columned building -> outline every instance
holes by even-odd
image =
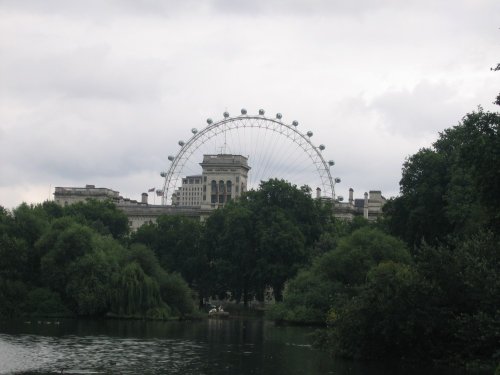
[[[247,163],[248,159],[241,155],[220,154],[216,155],[204,155],[201,165],[203,174],[187,176],[182,179],[182,183],[172,196],[172,205],[153,205],[148,203],[148,193],[142,193],[140,201],[133,200],[120,196],[118,191],[105,188],[97,188],[93,185],[87,185],[83,187],[55,187],[54,199],[59,205],[64,206],[90,199],[103,200],[112,200],[128,217],[131,230],[135,230],[145,223],[156,221],[157,217],[161,215],[181,215],[197,218],[204,220],[212,211],[241,196],[247,189],[247,181],[250,168]],[[382,208],[386,201],[380,191],[372,190],[364,195],[364,199],[354,199],[353,189],[349,189],[349,202],[336,201],[332,208],[335,216],[347,220],[351,220],[356,216],[363,216],[369,220],[375,220],[383,214]],[[319,191],[317,199],[322,199]]]
[[[203,197],[201,207],[214,209],[223,206],[230,201],[241,196],[241,194],[247,190],[247,185],[248,173],[250,169],[247,162],[247,158],[240,155],[221,154],[217,155],[204,155],[203,162],[199,164],[202,166],[203,186]]]
[[[223,154],[216,155],[204,155],[203,160],[201,164],[203,174],[183,177],[181,186],[172,194],[172,205],[179,207],[200,207],[203,209],[213,209],[222,207],[228,202],[241,196],[247,189],[248,172],[250,169],[247,162],[247,158],[241,155]]]

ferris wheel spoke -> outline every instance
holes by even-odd
[[[225,115],[223,120],[218,122],[209,121],[208,125],[200,131],[192,128],[193,136],[185,143],[178,142],[182,146],[176,156],[168,159],[173,161],[165,174],[165,181],[163,187],[163,203],[168,203],[170,196],[180,185],[183,175],[187,173],[194,175],[199,174],[199,163],[204,154],[217,153],[217,148],[223,153],[235,153],[248,157],[252,168],[248,177],[250,185],[257,184],[259,179],[264,179],[268,177],[276,177],[277,169],[286,175],[292,175],[294,179],[301,180],[310,185],[314,179],[321,185],[323,194],[334,199],[334,184],[330,171],[333,162],[326,163],[320,151],[324,150],[324,145],[317,148],[310,142],[311,132],[306,135],[297,130],[298,123],[294,121],[292,125],[288,125],[279,120],[281,115],[274,119],[264,117],[264,113],[259,111],[259,116],[244,115],[232,118]],[[287,147],[287,143],[279,141],[285,139],[296,147]]]

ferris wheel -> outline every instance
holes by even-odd
[[[307,185],[322,198],[335,201],[335,184],[341,182],[340,178],[332,178],[331,169],[335,164],[333,160],[326,161],[322,154],[326,148],[324,144],[316,146],[310,141],[313,136],[312,130],[302,133],[298,128],[299,122],[294,120],[289,124],[282,121],[282,114],[278,113],[274,118],[266,117],[263,109],[258,110],[258,115],[249,115],[246,109],[241,109],[241,115],[231,117],[228,112],[223,112],[223,119],[215,122],[211,119],[207,119],[207,126],[200,130],[196,128],[191,129],[192,136],[186,141],[177,141],[180,148],[177,154],[168,156],[170,166],[160,174],[164,179],[163,189],[157,189],[157,195],[162,195],[162,205],[170,204],[172,194],[180,187],[183,177],[202,174],[200,164],[205,154],[228,154],[241,155],[248,158],[248,164],[251,168],[248,177],[248,189],[257,188],[260,182],[273,178],[283,179],[297,186]]]

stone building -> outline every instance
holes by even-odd
[[[111,200],[116,202],[120,199],[119,192],[106,188],[96,188],[95,185],[87,185],[84,187],[56,187],[54,194],[54,201],[60,205],[65,206],[76,203],[84,201],[88,199],[105,200]]]
[[[159,215],[180,215],[198,218],[202,220],[208,216],[212,210],[223,206],[228,202],[241,196],[247,189],[248,173],[250,169],[246,157],[240,155],[221,154],[217,155],[204,155],[202,165],[202,175],[194,175],[183,177],[181,186],[172,194],[172,205],[154,205],[148,203],[148,193],[142,193],[140,201],[133,200],[120,196],[118,191],[105,188],[97,188],[93,185],[87,185],[83,187],[55,187],[54,201],[63,206],[91,199],[104,200],[112,200],[128,217],[131,230],[135,230],[146,223],[155,221]],[[335,202],[333,206],[334,216],[351,221],[356,216],[363,216],[369,220],[376,220],[382,213],[382,208],[386,201],[381,192],[374,190],[364,194],[364,199],[354,199],[353,195],[354,191],[350,188],[348,202]],[[318,193],[317,199],[322,199]],[[331,200],[324,203],[331,204]]]
[[[334,216],[342,219],[351,220],[356,216],[362,216],[371,221],[377,220],[383,213],[382,209],[386,202],[386,198],[382,195],[381,191],[373,190],[364,193],[364,199],[354,199],[354,191],[351,187],[349,190],[349,197],[348,202],[335,202],[333,210],[334,210]]]
[[[172,194],[172,205],[179,207],[199,207],[206,210],[222,207],[228,202],[240,196],[247,188],[248,171],[250,170],[246,157],[240,155],[222,154],[216,155],[203,155],[203,161],[201,164],[203,174],[183,177],[181,186]]]
[[[241,196],[241,194],[247,190],[247,185],[248,173],[250,169],[246,157],[239,155],[221,154],[223,155],[204,155],[202,164],[201,162],[204,187],[204,193],[201,207],[207,209],[213,209],[224,206],[228,202]]]

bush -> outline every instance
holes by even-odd
[[[26,313],[36,316],[66,316],[72,314],[64,305],[58,293],[54,292],[47,288],[37,288],[30,291],[27,296],[25,307]]]

